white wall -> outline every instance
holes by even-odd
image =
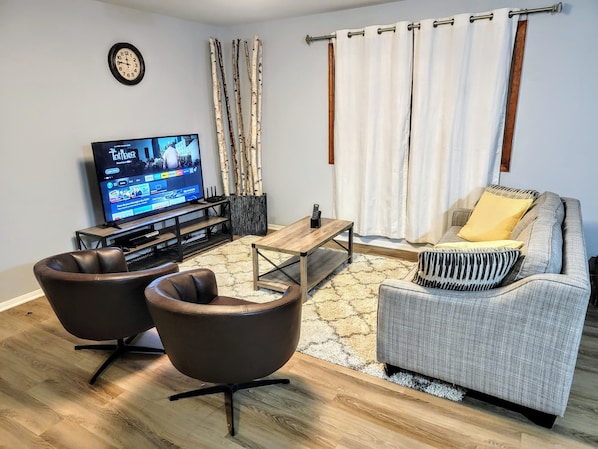
[[[529,8],[550,5],[552,0],[427,0],[406,0],[381,6],[222,29],[84,0],[0,0],[0,127],[3,167],[0,190],[4,195],[0,207],[0,302],[38,289],[30,268],[41,257],[74,248],[74,231],[101,222],[101,215],[92,206],[95,191],[90,190],[86,166],[91,162],[90,141],[184,132],[199,132],[207,186],[217,183],[218,174],[207,39],[211,35],[219,36],[226,47],[232,38],[250,38],[257,33],[264,42],[263,172],[270,224],[285,225],[309,213],[314,202],[318,202],[326,216],[332,212],[332,169],[327,163],[327,51],[325,41],[305,45],[304,34],[321,35],[340,29],[435,17],[440,18],[463,12],[481,12],[500,7]],[[598,78],[598,3],[593,0],[568,0],[561,15],[539,14],[530,17],[511,173],[501,175],[501,184],[553,191],[581,199],[589,254],[598,254],[598,210],[594,196],[594,168],[598,166],[598,152],[593,147],[598,135]],[[147,64],[146,78],[136,87],[120,85],[108,71],[106,59],[111,44],[127,40],[140,48]]]
[[[44,256],[74,249],[74,230],[101,223],[101,214],[92,207],[95,191],[91,191],[85,166],[92,162],[90,142],[99,140],[194,132],[199,133],[208,185],[216,184],[216,166],[211,99],[208,37],[220,30],[192,22],[139,12],[88,0],[0,0],[0,135],[2,139],[2,162],[0,215],[0,301],[19,296],[39,288],[32,274],[32,264]],[[131,42],[141,50],[147,66],[144,80],[138,86],[125,86],[115,80],[108,69],[107,56],[110,46],[119,41]]]

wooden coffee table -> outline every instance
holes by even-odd
[[[344,220],[321,218],[321,228],[310,228],[310,217],[306,217],[298,221],[266,236],[252,244],[253,276],[254,291],[261,287],[284,292],[289,285],[296,284],[300,286],[303,301],[307,300],[307,292],[315,286],[342,264],[346,262],[352,263],[353,241],[353,222]],[[278,263],[274,262],[263,253],[269,251],[288,254],[290,258]],[[269,271],[260,274],[259,263],[261,259],[268,262]],[[348,230],[348,242],[342,243],[334,238]],[[329,242],[335,242],[342,250],[322,247]]]

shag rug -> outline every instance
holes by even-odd
[[[390,377],[386,376],[382,364],[376,361],[377,294],[380,283],[388,278],[403,278],[413,267],[415,263],[392,258],[354,253],[352,263],[342,265],[308,293],[308,298],[303,305],[301,335],[297,350],[317,358],[443,398],[459,401],[464,397],[465,391],[451,384],[406,372],[399,372]],[[253,290],[251,250],[251,243],[261,237],[246,236],[203,253],[180,264],[181,271],[197,268],[209,268],[216,274],[219,294],[257,302],[266,302],[280,297],[281,293],[265,289]],[[278,253],[265,251],[266,256],[276,263],[289,257]],[[268,263],[260,260],[260,268]]]

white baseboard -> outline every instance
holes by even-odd
[[[10,299],[6,301],[0,302],[0,312],[2,312],[9,309],[25,303],[39,298],[43,296],[43,290],[39,289],[21,296]]]

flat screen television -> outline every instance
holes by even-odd
[[[91,143],[93,156],[106,224],[112,225],[149,215],[169,209],[181,206],[189,202],[204,199],[204,188],[198,134],[183,134],[178,135],[98,142]]]

